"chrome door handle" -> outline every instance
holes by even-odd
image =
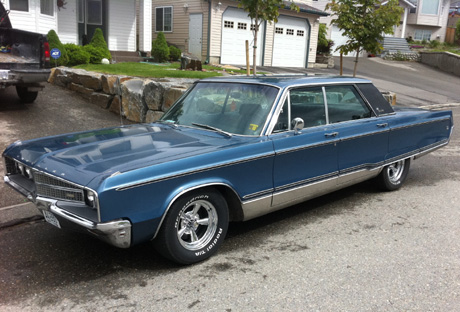
[[[377,124],[377,127],[382,128],[384,128],[388,126],[388,123],[380,123],[382,124]]]
[[[336,132],[331,132],[333,133],[327,133],[326,132],[325,137],[335,137],[340,133]]]

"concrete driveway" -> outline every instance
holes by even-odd
[[[360,58],[358,63],[357,76],[369,79],[382,91],[389,91],[397,93],[397,104],[411,106],[423,106],[435,104],[460,103],[460,77],[458,77],[423,64],[415,62],[409,62],[387,61],[380,58]],[[320,74],[326,74],[339,75],[340,63],[339,57],[335,57],[335,67],[332,69],[325,69],[307,68],[307,69],[295,68],[258,67],[258,71],[274,73],[297,73]],[[343,71],[345,75],[353,75],[354,58],[344,57]]]

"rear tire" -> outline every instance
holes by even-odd
[[[167,258],[180,264],[190,264],[202,261],[210,257],[217,252],[218,248],[222,243],[227,233],[229,217],[227,203],[220,193],[213,189],[209,188],[202,189],[190,192],[179,198],[171,207],[154,242],[155,247],[160,254]]]
[[[26,87],[20,86],[16,86],[16,90],[19,97],[23,103],[30,103],[34,102],[38,95],[38,91],[28,91],[28,88]]]
[[[402,185],[406,178],[408,174],[410,166],[410,159],[406,159],[391,164],[384,167],[380,174],[377,178],[377,182],[380,188],[387,191],[393,191],[399,189]]]

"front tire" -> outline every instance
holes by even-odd
[[[19,97],[23,103],[30,103],[34,102],[38,95],[38,91],[28,91],[28,88],[26,87],[20,86],[16,86],[16,90]]]
[[[410,159],[406,159],[391,164],[384,167],[383,170],[377,178],[377,182],[381,189],[388,191],[393,191],[399,189],[402,185],[406,178],[408,174],[410,166]]]
[[[227,232],[229,216],[227,203],[220,193],[213,189],[209,188],[203,189],[191,192],[181,197],[172,205],[154,242],[157,251],[165,257],[180,264],[190,264],[202,261],[210,257],[217,252],[218,248],[222,243]]]

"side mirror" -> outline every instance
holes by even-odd
[[[293,130],[294,128],[295,134],[299,134],[300,132],[304,127],[304,120],[302,118],[298,117],[297,117],[293,119],[291,123]]]

